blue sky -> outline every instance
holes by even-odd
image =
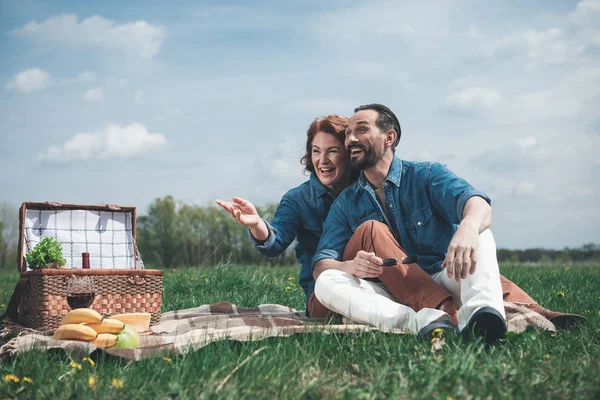
[[[349,116],[360,103],[381,102],[396,112],[404,130],[397,154],[403,159],[440,161],[493,198],[493,228],[498,246],[511,248],[576,246],[599,241],[600,140],[600,1],[386,1],[122,2],[22,1],[0,2],[0,199],[15,206],[26,200],[134,205],[143,213],[154,198],[169,194],[186,203],[209,205],[217,198],[245,197],[258,204],[277,202],[288,189],[306,180],[299,163],[307,127],[315,117],[331,113]]]

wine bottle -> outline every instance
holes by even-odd
[[[90,265],[89,252],[83,252],[82,255],[82,269],[90,269]]]

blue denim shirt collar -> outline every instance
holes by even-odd
[[[312,172],[310,178],[310,184],[312,188],[315,192],[317,196],[321,197],[325,194],[329,194],[330,195],[326,188],[320,181],[317,176],[315,172]]]
[[[400,185],[402,169],[402,160],[395,156],[394,157],[390,169],[387,175],[385,180],[390,182],[399,187]],[[366,189],[366,187],[370,185],[363,171],[361,171],[356,188],[357,191],[359,188]]]

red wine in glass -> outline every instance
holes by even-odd
[[[67,303],[71,309],[86,308],[90,307],[94,300],[95,296],[94,286],[92,277],[80,276],[72,276],[68,282],[67,291]]]
[[[95,297],[95,293],[88,292],[86,293],[79,293],[75,292],[71,293],[67,296],[67,301],[71,309],[88,308],[92,304]]]

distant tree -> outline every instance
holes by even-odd
[[[18,212],[16,208],[7,203],[0,203],[0,269],[4,269],[15,264],[17,257],[17,247],[19,234],[18,231]]]

